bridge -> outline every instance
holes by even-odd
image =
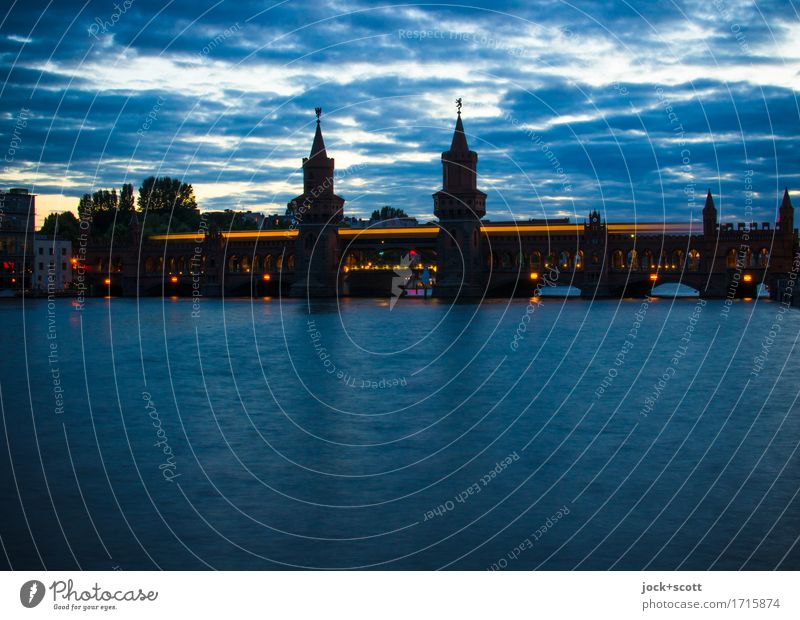
[[[571,286],[585,297],[645,296],[660,283],[682,283],[708,298],[754,297],[762,283],[774,298],[792,290],[800,263],[792,202],[787,188],[780,203],[778,222],[720,223],[710,189],[699,221],[686,222],[605,222],[597,210],[590,210],[583,223],[566,220],[494,222],[485,221],[486,195],[477,188],[477,153],[469,149],[459,109],[450,149],[442,153],[442,189],[433,195],[435,222],[414,226],[388,226],[381,223],[366,228],[350,227],[343,218],[345,200],[334,193],[334,160],[327,155],[318,114],[310,157],[303,159],[304,192],[288,203],[294,216],[292,226],[284,230],[222,231],[201,227],[197,233],[166,234],[144,237],[134,213],[127,238],[114,240],[114,245],[89,245],[85,267],[91,295],[254,296],[334,297],[338,295],[388,296],[399,277],[405,290],[423,290],[445,299],[536,295],[548,286]]]

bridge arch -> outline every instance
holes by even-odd
[[[629,250],[627,257],[627,267],[631,270],[639,270],[640,266],[639,261],[639,255],[638,250],[634,249]]]
[[[698,250],[693,248],[689,252],[689,254],[687,266],[687,270],[696,272],[700,270],[701,262],[701,256]]]
[[[698,290],[684,283],[678,282],[667,282],[656,285],[652,288],[650,295],[654,297],[666,297],[670,298],[675,297],[699,297],[700,293]]]
[[[622,251],[618,249],[613,252],[612,257],[612,265],[613,269],[620,270],[625,269],[625,259]]]
[[[727,252],[725,256],[726,256],[726,267],[729,269],[735,269],[737,266],[737,248],[734,247],[730,247]]]
[[[580,297],[582,293],[580,289],[571,285],[559,285],[555,286],[549,286],[541,287],[540,292],[540,296],[545,297]]]
[[[648,270],[652,269],[654,267],[653,252],[649,249],[645,249],[642,253],[641,260],[641,264],[643,269]]]
[[[678,270],[682,270],[684,263],[684,251],[681,249],[674,249],[671,255],[670,264],[671,269]]]

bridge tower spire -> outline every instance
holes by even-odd
[[[703,220],[703,233],[707,240],[715,237],[717,229],[717,212],[710,189],[709,187],[702,214]]]
[[[293,224],[298,231],[295,247],[295,261],[294,282],[289,294],[300,297],[334,297],[338,291],[338,266],[339,260],[338,227],[342,220],[344,199],[334,193],[334,158],[328,158],[321,128],[321,108],[316,108],[316,128],[310,155],[302,160],[303,176],[303,193],[288,203],[288,212],[293,216]]]
[[[437,239],[437,278],[434,294],[441,297],[470,296],[480,296],[483,291],[483,268],[481,256],[482,239],[480,231],[480,219],[485,216],[486,194],[477,189],[477,153],[469,149],[461,115],[461,99],[457,99],[457,119],[449,150],[442,153],[441,157],[443,173],[442,189],[434,194],[434,213],[439,220],[440,228]]]
[[[779,216],[780,234],[789,237],[793,236],[794,222],[794,210],[787,187],[784,192],[783,198],[779,210]]]

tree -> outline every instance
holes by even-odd
[[[79,201],[78,208],[78,212],[79,218],[91,218],[92,212],[92,197],[90,193],[85,193]]]
[[[253,213],[251,211],[243,212],[236,211],[229,209],[222,211],[205,211],[202,216],[209,228],[215,226],[220,230],[224,231],[231,230],[258,230],[258,224],[255,218],[247,217]]]
[[[118,199],[115,188],[111,190],[97,190],[92,195],[92,203],[91,207],[93,216],[99,213],[114,213],[118,208]]]
[[[197,204],[194,194],[192,185],[184,183],[179,180],[168,177],[149,177],[143,181],[142,185],[139,189],[138,205],[140,210],[180,214],[189,212],[197,213]]]
[[[73,245],[73,249],[76,246],[80,232],[80,226],[79,221],[75,215],[70,211],[66,211],[61,213],[50,213],[45,219],[39,232],[49,237],[57,237],[63,239],[70,240]]]
[[[383,209],[372,211],[371,220],[378,221],[386,220],[403,217],[408,217],[406,213],[401,209],[391,207],[387,205],[382,208]]]
[[[128,212],[133,210],[134,208],[133,185],[130,183],[126,183],[122,185],[119,203],[119,210],[122,212]]]

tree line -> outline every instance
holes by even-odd
[[[200,225],[200,214],[192,185],[170,177],[151,177],[144,180],[138,190],[138,196],[134,200],[134,186],[129,183],[123,184],[119,192],[115,188],[98,190],[92,193],[86,193],[81,197],[77,206],[77,216],[71,211],[50,214],[46,217],[40,230],[44,234],[71,240],[75,244],[80,233],[80,220],[84,219],[89,222],[89,233],[92,239],[100,242],[122,237],[128,234],[135,215],[140,228],[145,235],[173,232],[195,232]],[[253,221],[236,221],[236,212],[227,210],[222,212],[213,212],[204,214],[206,225],[229,228],[233,225],[244,230],[257,227]]]
[[[88,230],[90,237],[97,242],[108,242],[115,238],[120,239],[128,235],[135,215],[142,235],[167,233],[196,232],[200,226],[200,214],[192,185],[170,177],[157,177],[151,176],[143,181],[134,200],[134,186],[130,183],[123,184],[119,192],[115,188],[99,190],[82,195],[77,206],[77,216],[71,211],[50,214],[46,217],[40,230],[43,235],[71,240],[74,246],[79,239],[81,218],[90,223]],[[203,213],[204,227],[226,230],[254,230],[259,227],[256,221],[243,217],[241,212],[227,210]],[[402,209],[385,206],[372,213],[371,219],[375,221],[407,216]]]

